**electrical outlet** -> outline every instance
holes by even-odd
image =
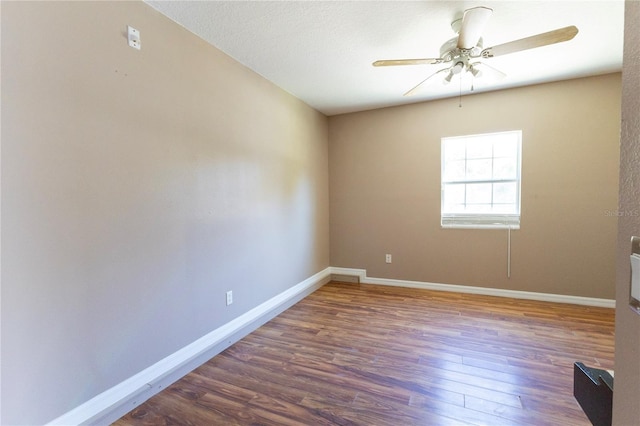
[[[226,304],[227,306],[232,304],[233,302],[233,292],[231,291],[227,291],[226,294]]]
[[[392,263],[392,255],[390,254],[386,254],[386,258],[385,259],[386,263]]]

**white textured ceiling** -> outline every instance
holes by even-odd
[[[438,57],[441,44],[455,36],[450,24],[466,9],[481,5],[493,8],[493,13],[482,36],[486,47],[571,25],[578,26],[579,34],[572,41],[483,60],[508,75],[500,81],[487,77],[474,79],[474,93],[619,71],[622,67],[624,0],[576,1],[399,1],[147,1],[148,4],[256,72],[326,115],[330,115],[455,96],[469,93],[471,81],[431,84],[412,97],[402,97],[403,93],[445,65],[426,65],[387,67],[374,67],[370,64],[378,59]]]

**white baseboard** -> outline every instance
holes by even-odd
[[[494,296],[543,301],[583,305],[596,307],[615,308],[615,300],[566,295],[502,289],[457,285],[424,282],[370,277],[366,276],[366,270],[349,268],[331,267],[331,274],[357,276],[360,282],[366,284],[371,284],[414,288],[443,291],[476,294]]]
[[[84,403],[52,421],[47,425],[81,425],[110,424],[171,384],[247,335],[297,302],[318,289],[328,282],[332,274],[354,276],[362,283],[369,284],[404,287],[505,297],[612,308],[616,307],[614,300],[509,290],[468,286],[368,277],[364,269],[329,267],[298,284],[170,355],[162,360]]]
[[[100,394],[54,420],[48,425],[80,425],[109,424],[115,421],[148,399],[239,340],[305,297],[320,288],[330,280],[331,268],[327,268],[229,322],[126,380]]]

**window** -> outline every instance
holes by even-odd
[[[505,228],[518,229],[520,222],[520,180],[521,158],[521,130],[498,133],[442,138],[441,203],[441,226],[447,228]]]

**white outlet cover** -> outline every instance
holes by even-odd
[[[138,50],[142,49],[141,48],[140,37],[140,31],[130,26],[127,26],[128,43],[130,47],[132,47]]]

